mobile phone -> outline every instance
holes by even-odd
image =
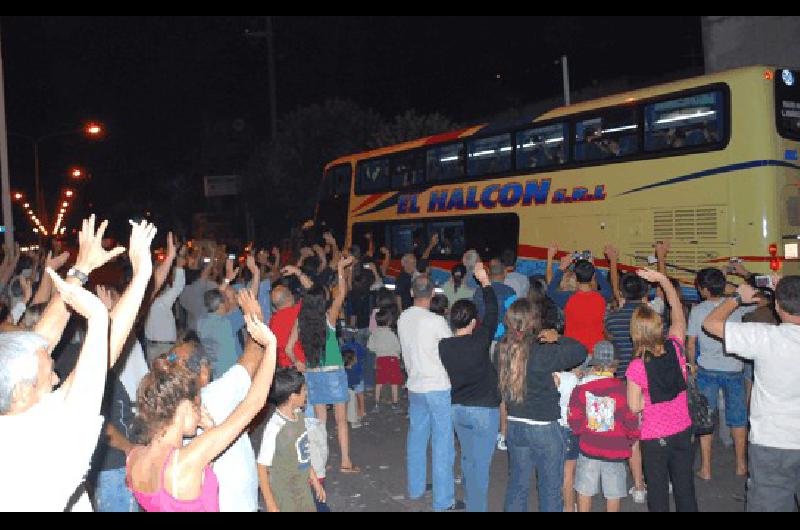
[[[647,261],[650,266],[654,266],[659,264],[659,261],[657,257],[653,256],[649,256],[647,259]]]
[[[756,276],[754,279],[756,289],[765,290],[774,290],[775,288],[772,276]]]
[[[232,261],[236,261],[237,260],[237,256],[235,254],[232,254],[228,255],[228,260]]]
[[[207,265],[211,263],[211,258],[203,258],[203,263]]]

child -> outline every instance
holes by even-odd
[[[621,502],[628,494],[626,461],[632,457],[632,446],[640,437],[638,417],[632,413],[628,405],[626,384],[615,378],[616,363],[612,348],[597,348],[589,366],[590,372],[573,393],[569,411],[569,423],[573,432],[579,439],[580,454],[576,474],[576,489],[581,513],[591,513],[593,496],[599,494],[602,484],[602,492],[607,500],[607,510],[611,513],[620,512]]]
[[[570,428],[568,420],[569,414],[569,406],[573,393],[579,382],[579,374],[576,369],[574,372],[566,372],[555,374],[555,381],[560,395],[561,417],[559,423],[562,429],[566,446],[563,493],[565,513],[574,513],[576,504],[574,485],[577,463],[579,455],[578,440]]]
[[[326,495],[311,464],[310,445],[304,416],[300,411],[306,403],[307,389],[303,375],[294,369],[279,369],[274,378],[270,399],[277,408],[265,429],[258,462],[259,466],[259,479],[263,498],[269,512],[288,512],[311,513],[317,512],[314,496],[324,504]],[[308,489],[310,480],[315,495]]]
[[[366,386],[367,354],[368,356],[367,348],[355,340],[342,344],[341,349],[343,353],[347,351],[352,351],[355,356],[355,362],[348,368],[345,360],[345,367],[348,373],[348,381],[353,383],[348,385],[351,390],[355,393],[356,403],[356,410],[353,414],[356,422],[362,421],[366,415],[366,400],[365,396]]]
[[[348,381],[348,391],[350,397],[347,408],[347,421],[350,423],[353,430],[357,430],[363,428],[362,419],[359,410],[359,391],[363,386],[363,376],[360,359],[359,359],[355,349],[344,346],[342,352],[342,357],[347,375]]]
[[[376,316],[378,328],[371,336],[368,342],[368,349],[374,352],[377,358],[376,365],[376,399],[375,412],[379,411],[383,386],[390,385],[392,389],[392,410],[396,412],[399,408],[399,399],[400,387],[404,384],[400,361],[401,347],[399,339],[394,331],[394,315],[391,311],[381,310]]]

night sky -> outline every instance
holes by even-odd
[[[245,30],[263,30],[263,16],[126,17],[1,16],[9,131],[36,137],[77,126],[88,118],[101,120],[109,130],[108,138],[96,146],[78,138],[48,141],[41,156],[47,191],[56,194],[70,165],[86,165],[94,175],[89,200],[97,201],[96,209],[110,208],[112,203],[136,196],[151,197],[162,179],[211,171],[197,162],[202,158],[204,131],[241,120],[255,138],[268,132],[267,59],[265,43],[245,37]],[[625,76],[640,84],[673,72],[702,67],[700,17],[275,17],[275,22],[280,114],[333,97],[348,99],[390,117],[409,109],[443,114],[460,123],[475,123],[512,108],[561,94],[561,71],[556,62],[563,52],[570,55],[574,89]],[[32,156],[27,144],[11,139],[13,188],[32,193]]]

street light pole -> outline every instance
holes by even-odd
[[[10,190],[10,169],[7,130],[7,124],[5,100],[4,77],[2,50],[2,35],[0,32],[0,171],[1,175],[0,179],[2,188],[2,201],[3,217],[5,228],[5,243],[7,248],[13,248],[14,238],[13,214]]]

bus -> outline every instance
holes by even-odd
[[[437,233],[441,242],[430,259],[437,282],[445,281],[453,264],[469,249],[477,249],[486,259],[508,249],[517,250],[519,272],[531,276],[545,274],[547,248],[556,243],[563,251],[591,251],[599,268],[607,266],[602,250],[609,242],[620,248],[622,269],[645,267],[657,241],[671,241],[670,273],[686,285],[687,294],[693,294],[694,271],[709,267],[725,267],[735,257],[756,273],[800,274],[800,70],[762,66],[746,68],[674,82],[560,108],[513,122],[486,124],[335,160],[326,167],[315,223],[326,226],[348,245],[364,243],[366,233],[372,233],[377,245],[391,249],[395,261]]]

